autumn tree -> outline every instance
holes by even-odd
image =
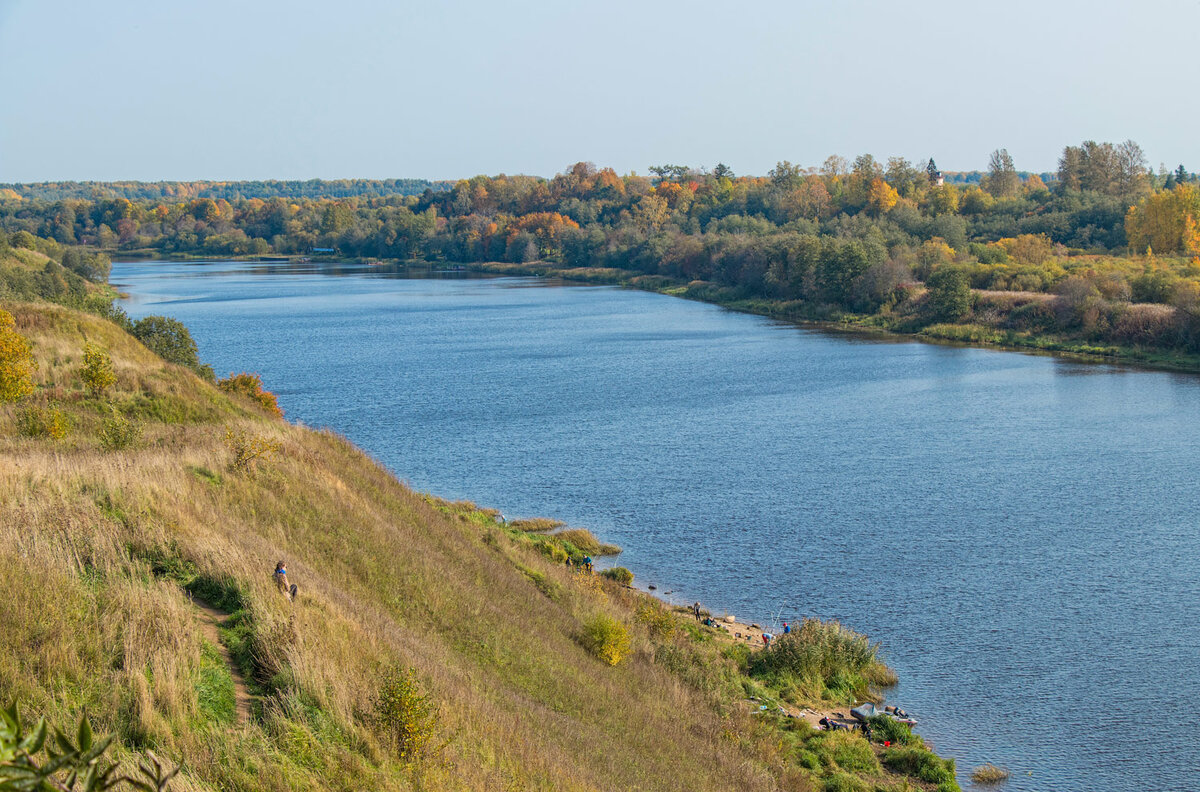
[[[867,200],[867,208],[873,215],[878,216],[885,214],[895,206],[899,197],[896,189],[881,178],[875,178],[869,186]]]
[[[239,395],[248,399],[269,414],[278,417],[283,417],[283,411],[278,405],[276,395],[264,389],[261,378],[257,374],[242,372],[244,373],[232,374],[216,383],[218,388],[227,393]]]
[[[1053,255],[1054,249],[1053,243],[1044,235],[1023,234],[1013,238],[1002,238],[997,242],[1014,260],[1021,264],[1036,266],[1041,265]]]
[[[1160,192],[1143,199],[1140,203],[1128,209],[1125,221],[1125,230],[1129,247],[1132,252],[1143,252],[1148,248],[1157,253],[1172,254],[1200,255],[1200,242],[1196,235],[1196,225],[1200,218],[1200,187],[1194,184],[1177,184],[1173,189]]]
[[[32,375],[37,367],[29,341],[15,329],[15,318],[8,312],[0,308],[0,402],[11,402],[16,401],[32,393],[34,389]]]
[[[953,185],[947,184],[938,187],[934,187],[928,191],[926,198],[931,213],[935,215],[950,215],[958,213],[960,196],[959,190]]]
[[[112,359],[103,348],[91,343],[86,343],[84,350],[84,364],[81,370],[81,377],[84,384],[93,396],[100,396],[116,383],[116,377]]]

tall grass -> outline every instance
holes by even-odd
[[[878,647],[865,636],[845,627],[836,621],[828,622],[806,618],[797,629],[776,638],[771,645],[753,656],[749,663],[750,674],[767,682],[774,688],[798,701],[838,700],[848,702],[854,699],[877,698],[875,691],[878,687],[896,684],[895,674],[878,658]]]
[[[99,729],[117,734],[117,754],[132,764],[148,750],[188,761],[173,789],[315,790],[336,789],[776,789],[797,771],[750,715],[732,707],[737,670],[713,648],[635,621],[633,592],[571,571],[533,546],[533,534],[518,540],[490,513],[414,493],[340,436],[290,425],[210,385],[185,368],[162,361],[110,322],[57,306],[11,303],[17,329],[34,345],[39,403],[54,403],[70,420],[64,438],[28,437],[16,431],[16,405],[0,408],[0,689],[63,723],[87,707]],[[418,687],[438,708],[440,720],[423,759],[409,765],[376,720],[382,668],[413,668]],[[236,615],[223,637],[261,697],[262,705],[244,731],[229,724],[226,680],[206,643],[190,596],[202,596]],[[577,638],[597,613],[628,626],[628,652],[615,668],[591,654]],[[262,461],[254,477],[230,468],[229,428],[279,443],[279,453]],[[100,399],[90,394],[79,376],[85,343],[108,350],[115,380]],[[106,454],[98,438],[110,404],[143,429],[137,444]],[[293,604],[276,591],[270,572],[282,557],[301,593]]]

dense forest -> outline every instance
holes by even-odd
[[[172,197],[132,194],[90,198],[23,197],[19,190],[0,191],[0,229],[110,251],[219,256],[277,254],[409,261],[548,263],[562,268],[614,270],[688,286],[691,295],[720,301],[763,300],[804,318],[872,317],[878,326],[912,332],[938,322],[1002,332],[1008,344],[1055,333],[1074,342],[1200,351],[1200,192],[1197,176],[1184,169],[1152,171],[1138,145],[1089,142],[1064,148],[1057,171],[1047,178],[1018,170],[1006,149],[995,150],[977,182],[951,183],[932,159],[920,165],[895,156],[882,163],[867,153],[851,161],[832,156],[816,169],[780,162],[764,176],[737,176],[725,164],[706,171],[675,165],[655,166],[646,176],[579,163],[550,179],[530,176],[476,176],[443,189],[431,183],[418,195],[389,190],[389,182],[324,182],[311,189],[361,189],[352,197],[311,197],[308,182],[228,183],[219,186],[232,198],[185,192]]]
[[[384,180],[350,179],[329,180],[311,179],[304,180],[153,182],[126,181],[116,182],[47,182],[20,184],[16,183],[0,184],[0,199],[16,197],[40,201],[89,200],[123,198],[133,201],[178,200],[204,198],[231,200],[280,197],[309,198],[338,198],[393,195],[419,195],[427,189],[440,190],[448,189],[453,183],[444,181],[434,182],[422,179],[388,179]]]

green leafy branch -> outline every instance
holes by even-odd
[[[113,742],[113,735],[96,740],[86,712],[81,715],[73,740],[57,728],[51,731],[42,717],[32,729],[26,729],[15,702],[11,706],[0,711],[0,792],[100,792],[125,784],[143,792],[165,792],[172,778],[179,773],[182,765],[168,771],[160,759],[150,751],[139,765],[137,779],[118,774],[118,765],[106,759],[105,754]]]

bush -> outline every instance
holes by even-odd
[[[750,659],[749,668],[751,676],[772,678],[778,683],[805,688],[809,694],[817,697],[843,700],[865,692],[872,685],[884,686],[896,683],[895,674],[877,658],[877,645],[872,645],[867,637],[835,622],[825,622],[815,619],[805,619],[798,629],[778,637]]]
[[[599,659],[611,666],[617,666],[629,652],[630,642],[628,631],[619,621],[605,614],[597,614],[585,623],[581,641],[584,647]]]
[[[71,426],[70,418],[61,410],[55,407],[47,407],[40,405],[29,405],[17,413],[16,419],[18,431],[23,435],[29,437],[49,437],[56,440],[61,439],[69,433]]]
[[[823,786],[824,792],[870,792],[871,788],[865,781],[847,773],[838,772],[826,779]]]
[[[276,396],[263,388],[263,384],[258,374],[244,373],[234,374],[217,382],[219,389],[227,393],[238,394],[249,399],[270,414],[276,417],[283,417],[283,410],[278,406]]]
[[[614,545],[602,544],[588,529],[578,528],[565,530],[551,535],[557,540],[572,547],[585,554],[598,556],[603,555],[614,555],[620,552],[620,548]]]
[[[936,317],[948,320],[956,320],[969,312],[971,308],[972,294],[967,274],[961,269],[954,267],[944,267],[935,271],[930,277],[927,283],[929,289],[930,305],[931,310]]]
[[[100,396],[115,384],[116,380],[115,372],[111,358],[103,349],[93,344],[87,343],[84,350],[84,365],[81,371],[81,377],[86,388],[95,396]]]
[[[253,475],[261,461],[268,460],[281,451],[282,446],[280,442],[260,435],[252,435],[241,429],[228,428],[225,437],[225,444],[231,453],[230,469],[235,472]]]
[[[827,743],[829,751],[835,764],[843,770],[858,774],[877,774],[880,770],[879,763],[869,743],[856,733],[844,731],[830,733],[823,741]]]
[[[387,740],[397,756],[405,763],[411,763],[436,731],[438,720],[437,708],[427,695],[422,693],[414,669],[391,668],[383,674],[378,693],[374,701],[373,722],[378,732]]]
[[[888,769],[934,784],[955,783],[955,764],[953,759],[944,760],[922,747],[908,746],[885,749],[882,755],[882,762]]]
[[[1010,775],[1008,770],[989,763],[987,763],[974,769],[971,775],[971,779],[974,783],[981,784],[993,784],[1001,782],[1008,779]]]
[[[886,715],[878,715],[872,717],[868,720],[871,739],[876,742],[889,742],[894,745],[901,745],[920,744],[920,738],[913,734],[910,726]]]
[[[32,393],[34,389],[31,375],[38,365],[33,359],[31,346],[28,340],[15,330],[15,318],[8,312],[0,309],[0,402],[11,402],[16,401]]]
[[[508,526],[513,529],[529,533],[545,533],[561,527],[565,524],[558,520],[547,518],[529,518],[509,521]]]
[[[604,577],[623,585],[631,585],[634,579],[633,573],[625,567],[614,567],[602,571],[600,574]]]
[[[211,367],[202,365],[199,360],[197,347],[186,326],[181,322],[172,318],[160,316],[147,316],[134,323],[131,333],[150,350],[165,360],[191,369],[207,380],[214,380]]]
[[[106,451],[113,451],[125,449],[134,444],[140,436],[141,432],[140,426],[120,413],[115,407],[111,407],[109,416],[102,423],[98,435],[101,448]]]
[[[676,625],[676,619],[666,608],[652,599],[644,598],[638,603],[635,613],[636,621],[646,626],[652,637],[659,639],[669,638],[674,632]]]

